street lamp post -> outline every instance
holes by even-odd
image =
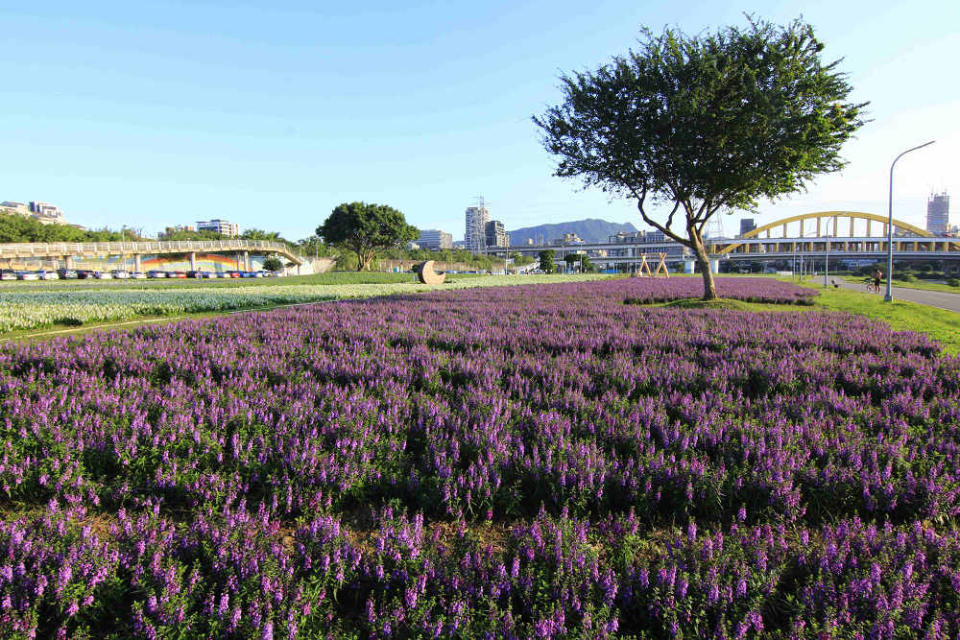
[[[824,287],[828,287],[829,260],[830,245],[829,226],[829,218],[828,220],[827,227],[827,232],[825,238],[825,258],[824,281]]]
[[[888,215],[888,219],[887,238],[888,242],[887,251],[887,275],[886,290],[884,302],[892,302],[892,281],[893,259],[893,244],[892,246],[893,234],[892,199],[893,187],[893,176],[894,168],[898,160],[908,153],[915,151],[933,144],[936,140],[932,140],[928,142],[911,148],[904,151],[897,155],[890,167],[889,186]]]

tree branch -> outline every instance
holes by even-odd
[[[639,194],[633,186],[627,186],[637,201],[637,206],[643,220],[672,239],[688,247],[693,248],[690,240],[682,237],[672,231],[669,227],[672,223],[672,219],[679,205],[679,201],[675,202],[674,208],[671,212],[668,220],[667,227],[662,225],[648,216],[643,207],[647,192],[645,187]]]

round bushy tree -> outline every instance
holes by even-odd
[[[796,20],[785,27],[751,19],[747,29],[728,27],[713,34],[691,37],[667,28],[659,37],[644,29],[640,48],[593,71],[561,76],[565,101],[533,119],[543,132],[543,145],[560,159],[555,176],[580,178],[588,185],[634,200],[644,221],[693,251],[704,277],[704,299],[717,297],[703,236],[706,223],[716,212],[754,208],[759,198],[773,199],[802,189],[817,174],[839,170],[844,164],[838,155],[842,145],[863,123],[861,116],[865,103],[846,102],[852,88],[837,69],[838,61],[824,63],[821,59],[822,46],[811,26]],[[648,210],[650,202],[667,204],[665,216]]]
[[[355,252],[358,258],[357,270],[362,271],[371,267],[376,249],[390,248],[415,240],[420,233],[416,228],[406,223],[404,216],[401,212],[389,206],[370,203],[355,202],[339,204],[324,223],[315,232],[328,243],[343,246]]]

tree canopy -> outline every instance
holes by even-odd
[[[114,231],[106,228],[95,230],[82,229],[72,225],[54,224],[44,224],[34,218],[14,213],[0,213],[0,243],[59,242],[102,242],[140,239],[130,230]]]
[[[549,274],[554,273],[556,266],[554,260],[555,254],[554,250],[547,249],[540,251],[538,255],[539,261],[539,269],[543,272]]]
[[[340,245],[357,253],[357,270],[361,271],[370,268],[376,250],[390,248],[415,240],[419,235],[419,230],[405,222],[404,214],[390,206],[361,202],[339,204],[322,225],[317,228],[316,233],[328,243]]]
[[[542,131],[544,148],[559,157],[555,176],[581,178],[586,185],[635,200],[643,221],[694,251],[704,278],[704,299],[717,297],[703,236],[707,221],[718,212],[754,208],[760,198],[774,199],[802,189],[817,174],[839,170],[844,164],[838,154],[843,143],[863,124],[862,113],[866,103],[846,102],[852,88],[837,68],[839,61],[821,62],[822,43],[815,37],[812,27],[797,20],[783,27],[750,19],[748,28],[727,27],[713,34],[692,37],[668,28],[660,36],[644,29],[639,49],[617,57],[595,71],[561,76],[565,101],[533,119]]]

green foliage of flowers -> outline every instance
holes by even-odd
[[[63,287],[46,290],[34,288],[28,291],[18,291],[12,287],[0,289],[0,333],[58,325],[72,326],[156,316],[178,316],[193,313],[229,311],[343,299],[419,293],[438,289],[449,290],[480,287],[559,282],[577,282],[607,277],[594,275],[560,276],[525,276],[493,276],[459,277],[443,285],[428,285],[409,282],[390,282],[363,284],[314,284],[275,286],[268,280],[266,284],[235,287],[188,286],[156,288],[139,288],[135,285],[77,289]]]

